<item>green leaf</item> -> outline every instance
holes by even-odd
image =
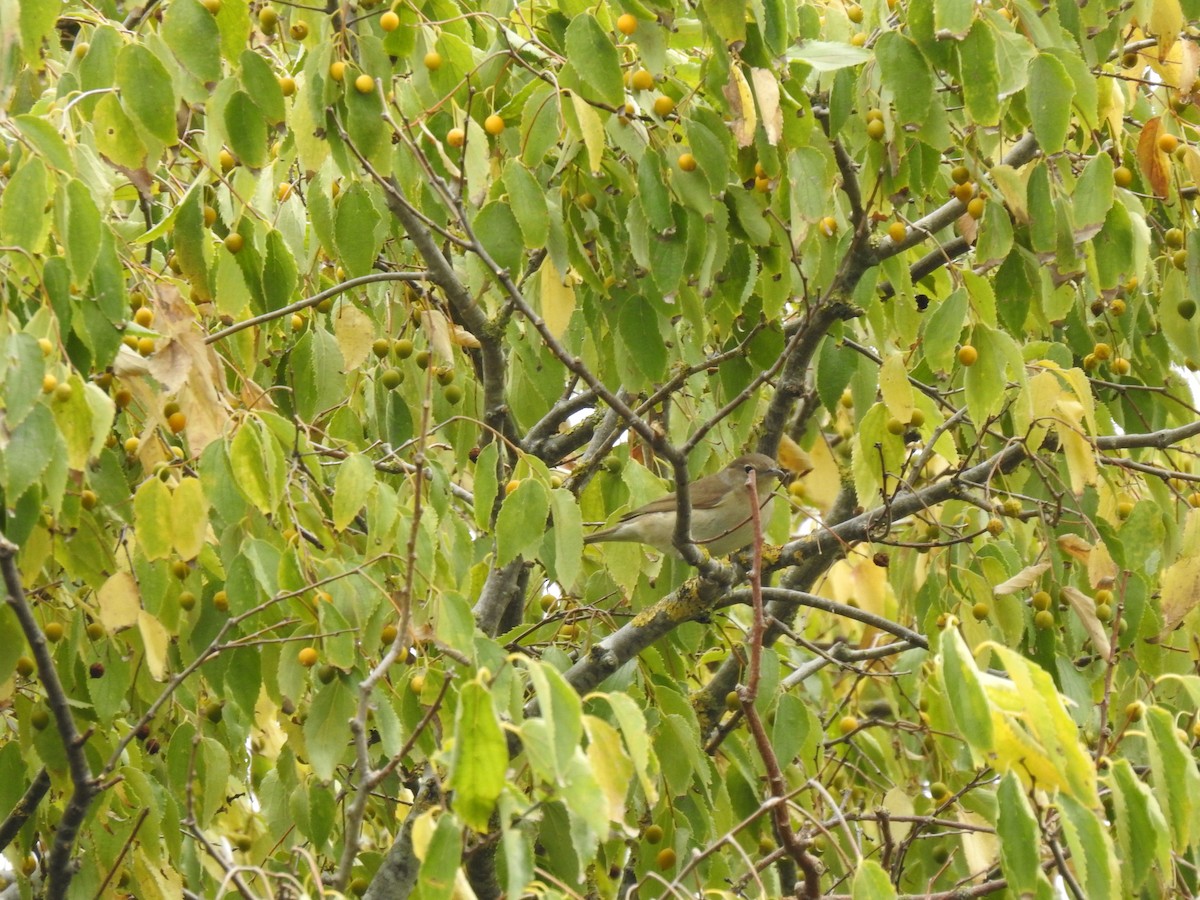
[[[172,534],[173,530],[173,515],[171,491],[158,477],[151,477],[142,483],[135,494],[133,504],[135,531],[139,544],[146,559],[151,560],[171,558],[173,552]]]
[[[37,404],[42,393],[43,379],[45,367],[43,355],[39,344],[33,335],[20,332],[9,335],[6,341],[0,337],[0,347],[4,347],[4,364],[0,369],[0,384],[3,388],[5,403],[5,423],[8,428],[15,428]]]
[[[624,102],[624,86],[620,66],[620,59],[612,39],[600,26],[594,16],[589,13],[583,13],[574,17],[566,30],[565,41],[567,60],[573,72],[587,89],[583,92],[589,99],[615,106]]]
[[[32,253],[39,252],[49,230],[49,221],[44,211],[49,198],[46,167],[39,158],[33,157],[13,173],[0,197],[0,243],[18,246]]]
[[[886,900],[897,897],[895,890],[886,871],[874,859],[864,858],[859,863],[854,875],[851,894],[853,900]]]
[[[1067,844],[1071,852],[1072,863],[1086,897],[1100,900],[1118,900],[1120,879],[1117,867],[1117,858],[1108,830],[1095,813],[1067,794],[1062,794],[1057,799],[1058,809],[1063,813],[1062,822]]]
[[[129,43],[117,54],[116,81],[123,106],[147,133],[169,147],[179,142],[176,130],[176,110],[178,101],[170,74],[154,54],[141,43]]]
[[[992,28],[984,18],[975,21],[966,37],[959,46],[960,63],[971,76],[962,80],[963,96],[966,108],[972,121],[982,126],[990,127],[999,124],[1001,112],[999,74],[997,65],[995,40]]]
[[[488,254],[497,265],[516,279],[521,276],[523,247],[521,237],[522,233],[510,205],[503,201],[493,201],[484,205],[475,218],[472,227]]]
[[[556,579],[565,586],[573,585],[578,576],[582,565],[583,551],[583,537],[581,512],[573,495],[569,491],[554,488],[551,492],[554,544],[554,574]]]
[[[1053,56],[1044,53],[1038,55],[1032,62],[1029,73],[1028,104],[1034,134],[1042,151],[1048,155],[1060,152],[1064,149],[1067,135],[1070,129],[1071,105],[1075,91],[1074,82],[1061,62]]]
[[[22,115],[14,118],[13,122],[37,152],[54,168],[65,173],[74,174],[75,168],[70,151],[62,137],[46,119],[30,115]]]
[[[1001,203],[988,203],[985,207],[984,215],[980,224],[975,253],[979,266],[994,266],[1006,258],[1013,246],[1013,228],[1007,211]]]
[[[497,461],[499,444],[494,441],[482,448],[475,463],[473,492],[475,525],[480,529],[485,531],[490,529],[492,524],[491,517],[498,491]]]
[[[742,4],[725,2],[725,0],[702,0],[704,19],[724,43],[743,42],[746,38],[746,11]]]
[[[946,629],[942,635],[942,681],[946,688],[949,704],[959,728],[959,732],[970,745],[985,753],[992,749],[993,730],[990,706],[979,679],[979,671],[958,629]]]
[[[268,310],[276,310],[291,303],[298,281],[298,274],[295,257],[286,244],[283,235],[277,230],[272,229],[266,236],[266,256],[263,273],[263,284]]]
[[[660,233],[666,232],[674,226],[671,198],[665,182],[665,168],[661,157],[656,151],[648,148],[637,168],[638,190],[638,198],[647,221],[654,230]]]
[[[284,121],[286,114],[285,104],[278,76],[270,64],[261,54],[248,49],[239,56],[240,79],[246,92],[260,109],[267,122],[273,125]]]
[[[450,786],[455,792],[454,809],[467,825],[481,833],[487,833],[491,815],[504,784],[508,759],[507,746],[493,707],[490,690],[476,680],[464,685],[459,696],[455,734],[454,755],[449,776]]]
[[[160,32],[167,45],[183,66],[202,83],[213,84],[220,80],[222,72],[219,50],[220,34],[214,16],[196,0],[173,0],[164,13]]]
[[[923,123],[928,116],[934,97],[934,85],[929,65],[914,44],[896,31],[887,31],[880,37],[875,49],[884,88],[891,92],[899,124]]]
[[[366,502],[372,488],[375,484],[375,470],[370,458],[360,452],[348,456],[339,467],[334,491],[333,506],[333,525],[336,530],[344,530],[355,518]]]
[[[527,168],[516,159],[510,159],[505,165],[503,178],[512,212],[519,226],[524,245],[528,249],[537,249],[545,246],[549,229],[549,217],[544,190]]]
[[[268,127],[262,111],[249,94],[244,91],[236,91],[229,99],[224,112],[224,122],[230,148],[239,161],[252,168],[261,168],[268,160]]]
[[[1083,241],[1093,238],[1105,223],[1114,200],[1113,161],[1107,153],[1097,153],[1085,166],[1072,192],[1072,205],[1071,209],[1076,241]]]
[[[75,284],[82,285],[87,283],[100,251],[102,225],[99,211],[90,190],[79,180],[73,178],[68,184],[65,197],[66,221],[63,233],[66,258]]]
[[[1159,882],[1171,873],[1171,838],[1166,820],[1159,804],[1151,788],[1138,778],[1129,761],[1123,758],[1112,761],[1110,781],[1114,813],[1114,829],[1121,859],[1145,861],[1157,864]],[[1121,870],[1125,896],[1136,896],[1153,872],[1152,865],[1122,865]]]
[[[523,730],[532,726],[534,730],[544,729],[546,740],[545,747],[548,757],[545,761],[545,770],[552,781],[559,781],[578,751],[583,732],[581,698],[556,669],[544,662],[530,659],[522,661],[529,673],[539,707],[540,718],[526,720],[522,726]]]
[[[944,32],[955,38],[962,38],[970,30],[975,9],[975,3],[971,0],[934,0],[934,27],[940,33]],[[964,84],[971,79],[963,78]]]
[[[140,168],[146,159],[147,151],[132,121],[127,115],[116,95],[109,93],[100,98],[93,113],[93,131],[99,152],[116,164],[133,169]]]
[[[61,444],[53,418],[45,405],[36,405],[12,432],[6,446],[0,447],[0,472],[7,501],[10,506],[25,493],[28,488],[40,479],[50,463],[50,450]]]
[[[247,500],[265,514],[271,513],[276,505],[276,498],[265,463],[266,456],[259,430],[250,422],[244,422],[237,430],[229,448],[229,461],[238,489]]]
[[[348,751],[347,739],[348,723],[356,711],[355,694],[350,684],[340,679],[335,679],[328,684],[320,686],[315,695],[304,726],[305,743],[314,774],[323,781],[327,781],[333,777],[337,765]]]
[[[455,894],[455,883],[462,856],[462,833],[455,816],[444,813],[438,818],[424,858],[421,862],[418,880],[418,900],[450,900]]]
[[[375,230],[380,218],[365,187],[355,182],[341,198],[335,215],[335,239],[339,255],[343,262],[349,275],[355,277],[367,274],[371,271],[380,246],[375,237]]]
[[[1200,796],[1200,775],[1189,749],[1176,733],[1174,720],[1167,710],[1154,706],[1146,711],[1147,743],[1151,771],[1157,788],[1156,793],[1171,828],[1172,845],[1177,848],[1193,845],[1200,841],[1200,828],[1197,821],[1198,811],[1196,798]]]
[[[872,54],[868,50],[845,43],[814,40],[805,40],[800,45],[786,51],[785,56],[788,60],[805,63],[818,72],[830,72],[845,68],[857,66],[871,59]]]
[[[53,32],[61,6],[58,0],[23,0],[16,6],[23,53],[27,63],[32,69],[40,71],[44,65],[41,54],[42,42]],[[7,26],[11,28],[11,7]]]
[[[545,533],[549,508],[549,496],[545,486],[535,479],[527,478],[522,480],[515,490],[505,498],[498,517],[496,526],[497,558],[498,565],[505,565],[517,557],[528,554],[539,547]]]
[[[208,822],[227,804],[228,784],[231,769],[229,753],[221,743],[211,738],[205,737],[200,742],[200,757],[202,761],[198,775],[200,786],[200,807],[199,814]]]
[[[1004,775],[997,792],[998,814],[996,827],[1000,846],[1002,870],[1013,892],[1018,895],[1035,893],[1041,876],[1039,832],[1037,820],[1031,808],[1017,775],[1011,770]]]
[[[633,297],[626,301],[619,313],[618,328],[621,339],[616,350],[633,368],[644,376],[643,385],[660,380],[666,371],[668,352],[660,333],[657,313],[645,298]]]
[[[202,198],[203,188],[198,185],[192,188],[176,208],[174,226],[172,231],[174,251],[183,275],[201,292],[201,296],[208,298],[208,274],[207,255],[211,240],[204,222]]]

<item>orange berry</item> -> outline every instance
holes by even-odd
[[[626,13],[619,16],[616,23],[617,28],[623,35],[630,36],[636,32],[638,25],[638,19],[632,14]]]
[[[695,171],[698,165],[694,156],[689,151],[681,154],[678,160],[679,167],[682,171],[689,172]]]
[[[1157,142],[1158,149],[1164,153],[1169,154],[1173,153],[1179,145],[1178,139],[1175,135],[1168,133],[1163,133],[1158,137]]]
[[[630,78],[630,86],[637,91],[646,91],[651,89],[654,84],[654,76],[648,70],[643,68],[635,71]]]
[[[898,221],[890,224],[887,230],[888,237],[895,243],[898,244],[904,241],[907,235],[907,229],[904,223]]]
[[[493,113],[486,118],[484,122],[484,129],[486,133],[492,136],[497,136],[503,132],[505,128],[505,123],[502,117],[497,114]]]
[[[297,656],[298,662],[305,667],[312,667],[318,660],[318,653],[316,649],[312,647],[305,647],[300,650]]]
[[[465,131],[460,128],[451,128],[446,135],[446,143],[453,148],[461,148],[465,142]]]
[[[664,95],[660,95],[653,102],[653,112],[660,117],[665,117],[671,114],[675,108],[675,103],[673,99]]]
[[[391,32],[396,30],[400,24],[399,16],[393,11],[389,10],[382,15],[379,22],[381,29],[386,32]]]
[[[979,355],[977,349],[968,344],[962,346],[958,352],[958,359],[961,365],[965,367],[970,367],[976,363]]]
[[[177,411],[173,413],[168,417],[167,422],[168,426],[173,433],[178,434],[186,427],[187,419],[185,414]]]

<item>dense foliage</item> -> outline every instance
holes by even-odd
[[[243,0],[0,0],[0,560],[9,602],[0,609],[0,837],[12,896],[591,897],[845,895],[1148,897],[1200,891],[1200,646],[1194,638],[1200,586],[1199,420],[1186,370],[1200,367],[1200,232],[1194,226],[1200,155],[1198,0],[989,0],[488,2],[411,0],[269,5]],[[665,493],[719,468],[748,449],[770,454],[794,473],[752,550],[719,561],[682,539],[679,560],[630,542],[583,548],[585,530]]]

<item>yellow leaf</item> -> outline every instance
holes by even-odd
[[[1159,38],[1159,60],[1164,60],[1175,45],[1185,21],[1179,0],[1154,0],[1146,27],[1151,34]],[[1176,73],[1172,73],[1171,83],[1174,84]]]
[[[561,336],[567,329],[576,306],[575,288],[557,270],[549,253],[545,258],[539,272],[541,314],[549,330],[556,338]]]
[[[757,123],[757,115],[749,84],[738,65],[734,64],[730,68],[730,82],[722,88],[732,115],[731,129],[738,147],[748,147],[753,141]]]
[[[118,572],[111,576],[100,588],[97,595],[100,622],[107,632],[114,633],[136,625],[141,609],[140,594],[137,583],[129,572]]]
[[[208,508],[199,479],[192,477],[183,477],[174,492],[171,505],[173,542],[177,554],[184,560],[191,560],[198,556],[204,545],[208,532]]]
[[[145,658],[148,669],[155,680],[164,681],[168,673],[168,651],[170,643],[170,635],[165,627],[153,616],[143,610],[138,614],[137,623],[145,650]]]
[[[579,123],[588,157],[589,168],[593,174],[597,174],[601,171],[605,141],[603,124],[596,110],[581,97],[576,94],[572,93],[571,97],[574,110]]]
[[[780,441],[777,457],[779,462],[784,468],[798,476],[804,476],[813,470],[814,464],[812,457],[787,435],[783,435]]]
[[[893,352],[885,356],[880,370],[879,383],[882,399],[890,414],[902,423],[907,423],[912,419],[913,407],[913,389],[908,380],[907,372],[902,355],[898,352]]]
[[[356,369],[369,357],[374,339],[374,325],[369,317],[352,304],[347,303],[340,306],[334,322],[335,335],[347,371]]]
[[[1050,562],[1042,562],[1025,568],[1007,580],[993,587],[993,595],[1001,596],[1019,592],[1037,583],[1041,576],[1050,566]]]
[[[420,314],[422,329],[428,340],[434,356],[443,363],[452,363],[454,354],[450,334],[450,327],[447,318],[439,310],[423,310]]]
[[[1164,621],[1162,633],[1164,637],[1181,623],[1185,617],[1200,601],[1200,509],[1191,509],[1188,514],[1179,555],[1162,575],[1161,606]]]
[[[773,146],[777,144],[782,134],[783,124],[783,115],[780,103],[780,89],[774,73],[769,69],[751,68],[751,78],[755,96],[768,143]]]
[[[625,752],[618,731],[606,721],[586,714],[583,719],[589,742],[586,753],[589,765],[605,797],[608,817],[612,822],[622,822],[625,816],[625,801],[634,772],[634,765]]]
[[[1104,660],[1108,660],[1111,655],[1111,646],[1107,630],[1097,617],[1093,599],[1072,586],[1064,586],[1061,592],[1080,620],[1096,651]]]

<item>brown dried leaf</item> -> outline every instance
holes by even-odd
[[[1150,187],[1159,198],[1166,198],[1170,192],[1169,157],[1158,148],[1158,138],[1163,129],[1160,117],[1153,117],[1146,122],[1139,137],[1136,153],[1139,165]]]
[[[1061,550],[1081,562],[1088,563],[1090,554],[1093,548],[1091,544],[1075,534],[1064,534],[1057,537],[1057,544]]]
[[[1062,589],[1061,593],[1066,599],[1079,618],[1094,647],[1104,660],[1109,659],[1111,655],[1111,645],[1106,627],[1098,618],[1095,611],[1095,604],[1092,598],[1073,587],[1067,586]]]
[[[1044,572],[1050,568],[1050,562],[1043,562],[1025,568],[1012,577],[993,588],[993,595],[1001,596],[1020,592],[1036,583]]]
[[[783,115],[780,103],[780,89],[774,73],[768,69],[751,68],[751,79],[755,96],[768,143],[773,146],[777,144],[782,134],[783,126]]]

